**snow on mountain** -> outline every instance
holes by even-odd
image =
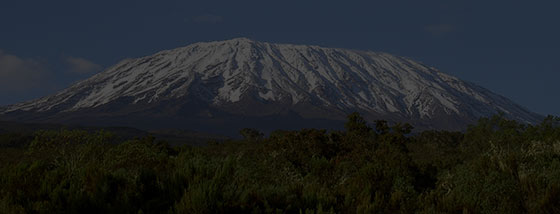
[[[441,72],[436,69],[408,59],[384,53],[303,45],[277,44],[255,41],[244,38],[231,39],[233,40],[197,43],[185,47],[159,52],[153,55],[135,59],[126,59],[108,69],[53,95],[31,101],[8,106],[3,111],[4,115],[14,112],[31,112],[46,113],[75,112],[86,109],[94,109],[127,98],[126,105],[149,105],[164,101],[183,100],[187,97],[194,97],[216,108],[250,100],[265,104],[288,103],[288,108],[302,104],[343,112],[359,111],[379,115],[394,115],[404,119],[429,121],[439,117],[468,118],[474,120],[483,116],[488,116],[500,111],[513,118],[525,122],[537,122],[539,116],[526,110],[505,98],[480,87]]]

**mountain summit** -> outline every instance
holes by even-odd
[[[233,40],[197,43],[180,48],[158,52],[154,55],[133,59],[127,59],[95,75],[53,95],[30,101],[0,108],[0,119],[25,121],[104,125],[124,125],[143,128],[170,127],[229,133],[234,132],[243,127],[251,127],[269,130],[283,128],[319,127],[327,128],[340,124],[348,113],[358,111],[369,121],[380,119],[392,121],[409,122],[419,128],[462,129],[479,118],[502,112],[509,118],[529,123],[537,122],[541,117],[523,108],[509,100],[486,89],[441,72],[436,69],[406,58],[376,52],[320,47],[316,46],[266,43],[243,38]]]

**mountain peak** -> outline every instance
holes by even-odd
[[[227,40],[223,41],[226,42],[246,42],[251,43],[258,42],[256,41],[246,37],[236,37],[238,38],[234,38]]]
[[[228,40],[214,41],[207,42],[195,43],[192,45],[199,45],[203,44],[208,45],[222,45],[227,44],[231,46],[247,45],[251,45],[257,43],[265,43],[263,42],[262,42],[247,38],[248,37],[239,37],[237,38],[233,38]]]

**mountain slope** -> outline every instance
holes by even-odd
[[[528,111],[505,98],[480,87],[408,59],[383,53],[300,45],[274,44],[239,38],[225,41],[198,43],[136,59],[127,59],[100,73],[53,95],[31,101],[8,106],[2,112],[2,118],[37,121],[114,123],[118,121],[144,127],[146,122],[155,122],[154,126],[166,125],[172,127],[178,124],[196,127],[208,126],[209,128],[229,125],[239,127],[246,125],[260,127],[267,121],[283,123],[288,127],[303,121],[325,125],[329,121],[341,121],[348,112],[357,111],[363,114],[368,120],[381,119],[410,122],[421,128],[437,128],[460,129],[480,117],[492,115],[500,111],[510,118],[529,123],[538,121],[540,116]],[[282,123],[277,128],[283,128]]]

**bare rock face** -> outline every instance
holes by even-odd
[[[508,117],[526,123],[538,122],[542,117],[525,109],[509,100],[486,89],[441,72],[436,69],[405,58],[383,53],[302,45],[276,44],[254,41],[244,38],[223,41],[198,43],[140,58],[124,60],[108,69],[53,95],[34,100],[0,108],[0,119],[36,122],[49,122],[100,125],[124,125],[142,128],[159,127],[183,128],[224,133],[232,133],[243,127],[252,127],[266,130],[309,127],[332,128],[342,124],[347,114],[355,111],[359,112],[369,121],[380,119],[411,123],[419,129],[429,128],[459,130],[480,118],[502,112]]]

